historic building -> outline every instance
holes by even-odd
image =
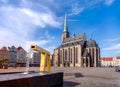
[[[101,67],[107,67],[114,66],[114,64],[113,57],[102,57],[101,59],[100,57],[101,63]]]
[[[9,48],[4,46],[4,48],[3,46],[0,50],[0,68],[5,69],[9,68],[8,67],[9,57]]]
[[[119,56],[114,59],[115,63],[115,66],[120,66],[120,56]]]
[[[35,66],[39,67],[40,65],[40,53],[35,51],[33,51],[30,55],[30,60],[29,58],[30,66]]]
[[[54,66],[59,67],[98,67],[100,64],[100,49],[98,45],[94,39],[93,41],[92,37],[90,40],[86,40],[86,35],[85,33],[77,36],[74,34],[71,38],[68,30],[68,24],[67,17],[65,14],[64,25],[64,30],[62,34],[62,43],[58,48],[54,49],[53,60],[53,62]]]
[[[15,46],[11,46],[10,48],[9,46],[9,66],[15,67],[16,65],[17,67],[17,50]]]
[[[20,45],[17,49],[17,66],[26,66],[26,58],[27,60],[26,55],[27,53]]]
[[[120,57],[119,56],[117,57],[112,58],[114,57],[104,57],[100,58],[101,62],[101,66],[104,67],[111,67],[120,66]]]
[[[27,53],[29,55],[29,53],[28,53],[24,50],[25,49],[20,46],[18,47],[13,46],[9,47],[5,47],[5,46],[1,48],[0,51],[0,62],[5,59],[8,59],[8,66],[13,67],[25,67],[26,65],[27,59],[30,63],[29,62],[30,66],[38,66],[36,67],[40,66],[40,53],[33,51],[30,55],[30,56],[27,57]]]
[[[0,50],[0,58],[8,58],[9,60],[9,48],[4,46],[4,48],[3,46]]]

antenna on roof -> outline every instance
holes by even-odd
[[[92,33],[90,33],[90,40],[92,40]]]
[[[84,34],[84,40],[86,40],[86,33],[84,32],[83,36]]]
[[[73,37],[75,37],[76,36],[74,31],[73,33]]]

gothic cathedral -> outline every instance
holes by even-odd
[[[86,35],[85,33],[77,36],[74,33],[72,37],[71,38],[68,30],[68,23],[66,14],[65,13],[64,24],[64,32],[63,30],[61,41],[62,39],[62,43],[58,48],[54,49],[53,60],[53,65],[56,67],[98,67],[100,63],[100,49],[98,45],[95,40],[94,41],[91,37],[90,40],[86,40]]]

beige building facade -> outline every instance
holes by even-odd
[[[120,55],[118,58],[117,56],[114,60],[114,65],[116,66],[120,66]]]
[[[98,67],[100,64],[100,49],[98,45],[94,39],[93,41],[92,37],[90,40],[86,40],[86,35],[85,33],[77,36],[74,33],[72,37],[71,38],[68,30],[68,26],[67,17],[65,14],[64,26],[64,30],[62,34],[62,43],[58,48],[54,49],[53,59],[53,63],[55,67]]]
[[[30,64],[30,66],[34,66],[39,67],[40,65],[40,53],[35,51],[31,52],[29,60]]]
[[[113,67],[120,66],[120,57],[114,57],[116,58],[110,57],[102,57],[101,60],[101,66],[104,67]]]
[[[26,57],[27,53],[20,45],[17,49],[17,66],[26,66],[26,62],[27,58]]]
[[[103,67],[107,67],[114,66],[114,62],[112,57],[102,57],[101,60],[101,66]]]

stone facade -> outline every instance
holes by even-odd
[[[31,55],[31,57],[29,61],[30,61],[30,66],[38,66],[39,68],[40,64],[40,53],[38,52],[33,52],[29,55]]]
[[[26,66],[26,56],[27,52],[21,47],[19,46],[17,49],[17,66]]]
[[[114,57],[116,58],[110,57],[104,57],[100,58],[101,62],[101,67],[113,67],[120,66],[120,57]]]
[[[26,66],[27,58],[27,54],[28,54],[21,46],[17,47],[13,46],[9,47],[5,47],[5,46],[1,48],[0,51],[0,59],[5,58],[6,58],[10,61],[8,61],[8,66],[13,67],[25,67]],[[29,57],[30,66],[38,66],[36,67],[40,66],[40,53],[36,52],[33,51],[31,54],[30,59]]]
[[[13,47],[9,47],[9,66],[15,67],[16,65],[17,67],[17,50],[15,46],[11,46]]]
[[[98,67],[100,64],[100,49],[98,45],[94,39],[93,41],[92,37],[90,40],[86,40],[86,35],[85,33],[77,36],[74,33],[72,37],[71,38],[68,30],[67,18],[65,14],[64,26],[64,30],[62,34],[62,43],[58,48],[54,49],[53,59],[53,63],[55,67]]]
[[[10,61],[7,62],[9,62],[9,66],[13,67],[18,66],[25,66],[26,64],[26,51],[21,47],[16,48],[15,46],[7,47],[5,47],[5,46],[1,48],[0,51],[0,58],[6,58]]]
[[[114,66],[120,66],[120,56],[118,57],[117,57],[113,60],[115,61]]]
[[[9,60],[9,48],[7,47],[2,47],[0,50],[0,58],[8,58]]]

